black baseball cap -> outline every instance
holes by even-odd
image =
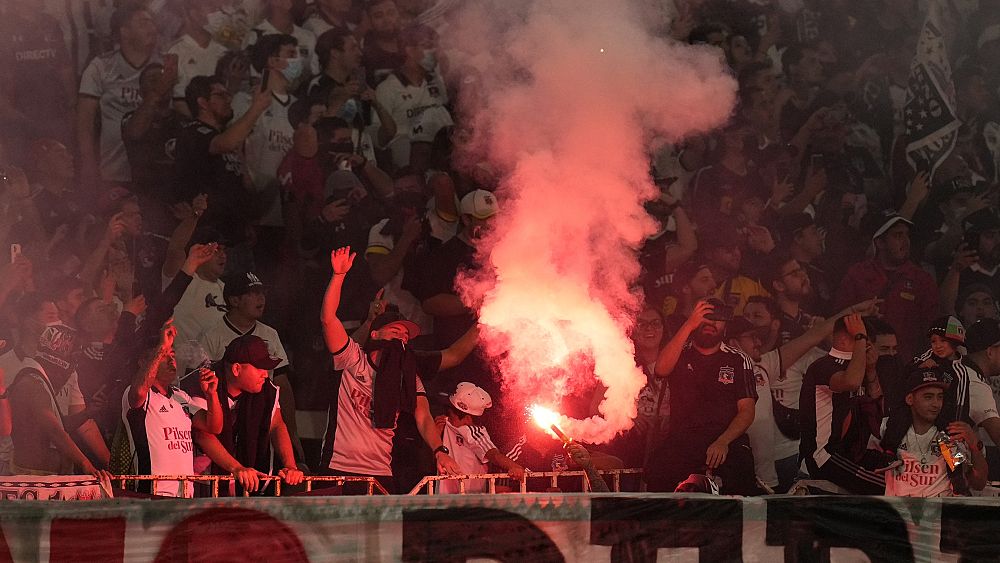
[[[223,295],[224,299],[244,295],[252,291],[265,289],[264,283],[252,272],[248,271],[242,273],[232,274],[222,278],[224,285]]]
[[[992,230],[1000,230],[1000,218],[994,210],[990,208],[985,208],[974,212],[965,217],[962,222],[964,233],[981,233]]]
[[[915,392],[922,388],[930,386],[938,387],[942,389],[946,389],[950,387],[950,379],[945,376],[939,369],[920,369],[913,372],[907,377],[905,389],[907,390],[907,394]]]
[[[808,227],[815,224],[815,219],[807,213],[803,212],[799,212],[782,217],[776,226],[778,234],[782,242],[786,244],[790,243],[795,236]]]
[[[255,335],[249,334],[234,339],[226,348],[222,361],[226,364],[249,364],[259,369],[270,370],[275,369],[283,360],[271,356],[266,341]]]
[[[399,324],[407,329],[409,338],[413,339],[420,335],[420,327],[415,323],[406,319],[399,311],[390,309],[382,313],[372,321],[370,328],[372,332],[376,331],[391,324]]]
[[[992,346],[1000,344],[1000,323],[995,319],[984,318],[979,320],[966,330],[966,347],[970,353],[980,352]]]
[[[197,244],[205,244],[216,243],[222,246],[226,246],[228,242],[224,235],[217,229],[213,227],[201,227],[194,232],[186,247],[189,251],[191,247]]]

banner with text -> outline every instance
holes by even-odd
[[[229,561],[236,557],[285,562],[326,561],[457,561],[484,559],[513,563],[574,561],[655,562],[658,557],[684,561],[951,561],[993,558],[1000,552],[1000,500],[992,498],[946,499],[909,499],[870,497],[804,497],[782,496],[746,499],[697,495],[629,495],[542,494],[481,496],[308,497],[259,499],[127,500],[66,503],[11,501],[0,503],[0,561]]]

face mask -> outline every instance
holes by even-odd
[[[353,98],[351,98],[338,110],[337,117],[342,119],[348,123],[353,123],[359,112],[359,108],[357,100]]]
[[[437,65],[437,61],[435,52],[432,48],[424,51],[424,55],[419,64],[422,68],[428,72],[434,71]]]
[[[224,12],[220,10],[211,12],[207,16],[207,22],[203,29],[210,34],[215,35],[228,23],[228,18]]]
[[[286,64],[285,68],[281,69],[281,73],[289,83],[294,83],[302,74],[304,66],[302,58],[297,57],[295,58],[286,59]]]

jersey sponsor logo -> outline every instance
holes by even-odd
[[[18,62],[27,61],[37,61],[53,59],[57,57],[57,52],[53,49],[37,49],[33,50],[19,51],[15,53],[15,57]]]
[[[718,374],[718,382],[728,385],[735,383],[735,372],[734,368],[727,366],[720,368]]]
[[[167,450],[175,451],[179,451],[183,453],[188,453],[193,452],[193,444],[191,438],[191,429],[184,430],[176,427],[165,427],[163,430],[164,439],[167,443]]]

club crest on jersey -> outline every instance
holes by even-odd
[[[735,383],[735,372],[734,368],[728,366],[720,368],[718,375],[718,382],[729,385]]]

